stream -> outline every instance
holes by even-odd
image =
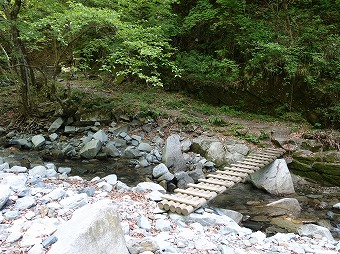
[[[249,183],[239,183],[225,193],[221,194],[207,204],[211,208],[222,208],[237,211],[244,215],[242,225],[256,231],[260,231],[264,232],[268,235],[272,235],[278,232],[286,233],[291,232],[296,233],[297,227],[304,223],[313,223],[325,227],[330,228],[334,238],[340,239],[340,214],[339,209],[332,208],[332,205],[339,202],[340,196],[340,187],[324,186],[306,180],[293,175],[293,179],[296,193],[282,197],[275,196],[268,193],[255,187]],[[52,162],[58,167],[68,167],[72,168],[71,175],[77,175],[89,181],[96,176],[103,177],[110,174],[116,174],[119,180],[130,186],[135,186],[140,182],[151,176],[154,165],[144,168],[136,168],[130,164],[130,160],[119,159],[81,161],[69,160]],[[285,197],[297,198],[302,208],[301,214],[297,218],[292,218],[285,216],[273,217],[267,216],[268,210],[265,205]],[[6,159],[10,164],[26,166],[28,168],[38,165],[44,164],[40,157],[38,152],[13,151],[6,149],[0,150],[0,156]]]

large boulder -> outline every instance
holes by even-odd
[[[275,195],[290,194],[295,192],[291,175],[284,159],[278,159],[263,168],[250,175],[249,179],[256,187],[264,189],[268,192]]]
[[[302,209],[297,199],[293,198],[284,198],[277,201],[267,204],[268,212],[269,215],[271,216],[290,215],[295,216],[299,215]]]
[[[85,144],[85,146],[80,150],[79,155],[87,159],[91,159],[95,157],[97,155],[101,148],[102,144],[100,140],[97,140],[95,139]]]
[[[181,149],[180,137],[178,135],[174,134],[174,135],[169,136],[166,141],[163,153],[163,158],[162,158],[164,163],[168,168],[172,169],[174,173],[182,171],[186,171],[187,167],[186,166],[185,160],[183,155]]]
[[[126,246],[123,232],[119,220],[119,216],[110,200],[101,200],[96,203],[87,205],[75,211],[71,219],[60,226],[55,233],[58,240],[50,249],[49,254],[63,254],[86,253],[113,253],[128,254],[129,252]]]
[[[225,164],[226,153],[227,153],[225,148],[223,144],[220,142],[212,142],[210,146],[207,151],[207,159],[208,159],[214,162],[217,166],[221,166],[224,164]]]
[[[324,227],[313,224],[307,224],[300,226],[298,229],[298,233],[302,236],[310,236],[319,238],[326,237],[328,240],[333,241],[334,241],[334,239],[332,235],[328,229]]]

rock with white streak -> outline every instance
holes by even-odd
[[[332,235],[328,229],[324,227],[313,224],[307,224],[300,226],[298,229],[298,233],[303,236],[310,236],[318,238],[326,237],[328,240],[333,241],[334,241],[334,239]]]
[[[299,215],[302,209],[297,199],[293,198],[284,198],[266,205],[269,207],[268,212],[270,216],[274,216],[285,215],[285,214],[295,216]]]
[[[86,253],[113,253],[128,254],[124,237],[119,221],[119,217],[115,209],[110,200],[103,200],[96,203],[87,205],[79,209],[74,212],[72,218],[68,221],[62,224],[54,234],[58,240],[49,250],[49,254],[63,254]]]
[[[73,209],[81,207],[87,204],[88,202],[88,197],[86,193],[80,193],[82,194],[77,194],[61,200],[60,203],[64,208]]]
[[[250,175],[249,179],[256,187],[264,189],[270,193],[275,195],[290,194],[295,192],[291,175],[288,168],[285,159],[276,159],[274,162],[259,170]]]

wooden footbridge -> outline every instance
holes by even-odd
[[[218,171],[207,175],[207,179],[199,179],[197,184],[188,183],[186,190],[178,188],[173,191],[177,194],[170,195],[168,194],[162,196],[163,200],[158,203],[159,208],[180,214],[187,215],[199,208],[215,197],[233,186],[237,183],[242,182],[252,173],[268,165],[276,159],[282,156],[286,152],[282,149],[266,149],[266,150],[249,155],[242,161],[233,164],[229,167],[225,167],[223,171]]]

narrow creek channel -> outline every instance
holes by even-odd
[[[272,195],[262,190],[258,189],[249,183],[239,183],[207,204],[212,209],[219,208],[233,210],[241,213],[244,217],[242,225],[256,231],[258,230],[264,232],[268,235],[272,235],[278,232],[296,232],[297,227],[303,223],[314,223],[325,227],[329,227],[333,228],[332,234],[336,239],[340,239],[340,215],[339,210],[332,208],[332,204],[339,202],[340,196],[340,187],[332,187],[322,186],[316,183],[310,182],[293,176],[294,179],[301,179],[295,182],[295,189],[296,193],[284,197],[289,197],[296,198],[299,202],[302,208],[302,212],[298,217],[292,218],[286,216],[274,217],[267,216],[268,209],[265,205],[283,198],[278,196]],[[154,165],[144,168],[136,168],[126,159],[109,159],[111,160],[75,161],[76,160],[56,161],[52,162],[58,167],[68,167],[72,168],[71,175],[77,175],[89,181],[96,176],[103,177],[110,174],[116,174],[119,180],[130,186],[135,186],[140,182],[144,181],[147,177],[151,176]],[[29,161],[31,166],[40,165],[44,163],[39,156],[39,154],[34,152],[25,152],[19,151],[14,153],[7,150],[0,150],[0,157],[8,159],[13,163],[17,162]]]

